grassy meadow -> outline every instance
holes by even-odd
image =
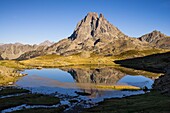
[[[84,110],[82,113],[169,113],[170,109],[170,96],[166,95],[159,94],[161,93],[156,91],[150,91],[152,92],[141,95],[133,96],[128,97],[120,98],[107,99],[102,102],[99,103],[98,106]]]

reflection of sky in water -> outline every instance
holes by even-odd
[[[146,86],[151,89],[151,87],[154,81],[152,79],[139,75],[141,76],[135,76],[127,75],[125,76],[118,81],[118,83],[125,83],[129,85],[137,86],[142,88],[142,87]]]
[[[54,69],[44,69],[40,70],[34,69],[30,70],[26,70],[22,73],[26,73],[29,75],[27,76],[32,75],[36,75],[47,78],[55,80],[62,82],[74,82],[74,80],[70,74],[66,72],[56,68]]]
[[[79,98],[84,99],[91,99],[95,102],[97,102],[101,101],[105,98],[120,97],[127,96],[144,93],[143,91],[125,91],[107,90],[101,90],[92,88],[90,89],[83,89],[83,87],[78,87],[75,83],[75,81],[71,75],[65,71],[63,71],[59,69],[43,69],[41,70],[34,69],[30,70],[26,70],[22,73],[27,73],[28,75],[23,77],[19,80],[16,83],[16,85],[27,88],[33,91],[34,92],[49,94],[57,92],[61,94],[67,95],[74,96],[76,95],[75,91],[83,91],[91,93],[91,96],[87,97],[80,96],[82,97]],[[140,87],[142,87],[146,85],[149,88],[151,88],[152,83],[153,85],[153,80],[145,77],[143,76],[136,76],[126,75],[118,81],[118,84],[125,84],[132,85]]]

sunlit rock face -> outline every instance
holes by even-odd
[[[100,37],[100,35],[102,35],[104,36],[100,38],[107,38],[112,37],[119,38],[116,36],[120,35],[125,36],[120,30],[111,24],[104,18],[103,13],[102,15],[101,13],[99,17],[97,13],[88,13],[85,17],[85,18],[80,21],[77,25],[77,26],[74,31],[72,35],[68,38],[75,41],[76,39],[77,43],[83,43],[83,41],[88,40],[90,38],[94,38],[95,41],[95,38]],[[104,37],[105,36],[107,37]]]
[[[160,48],[169,49],[170,47],[170,38],[164,34],[159,31],[155,30],[153,32],[146,34],[140,37],[139,40],[140,40],[144,42],[148,42],[150,44],[154,45],[155,47]]]
[[[104,55],[109,54],[118,54],[124,51],[135,49],[139,49],[137,50],[144,49],[149,49],[150,47],[147,42],[143,42],[136,38],[133,38],[129,37],[123,33],[116,27],[106,20],[103,14],[98,15],[97,13],[91,12],[90,12],[78,23],[75,29],[71,35],[71,36],[56,43],[50,47],[47,48],[47,53],[49,54],[53,53],[61,55],[69,55],[82,52],[85,51],[89,51],[95,53]]]
[[[113,85],[117,83],[117,81],[119,81],[123,76],[124,78],[125,74],[115,69],[114,69],[107,67],[107,68],[91,69],[67,69],[67,70],[73,77],[77,83],[88,83],[103,84],[111,84]]]

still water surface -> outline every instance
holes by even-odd
[[[132,95],[141,94],[145,92],[141,91],[125,91],[106,89],[97,89],[93,86],[97,84],[108,85],[130,85],[140,87],[148,86],[146,87],[151,88],[152,83],[153,85],[153,80],[149,78],[139,75],[140,76],[129,75],[113,68],[106,68],[89,69],[75,68],[69,68],[57,69],[59,68],[45,69],[46,68],[39,70],[35,69],[27,70],[21,72],[29,75],[23,77],[15,83],[18,86],[32,90],[32,92],[34,92],[48,94],[63,95],[73,97],[79,95],[75,92],[85,92],[91,94],[87,96],[80,96],[78,97],[85,100],[89,99],[93,101],[94,102],[98,102],[103,100],[104,98],[121,97]]]

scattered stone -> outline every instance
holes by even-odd
[[[14,83],[13,82],[9,82],[8,85],[13,85]]]

